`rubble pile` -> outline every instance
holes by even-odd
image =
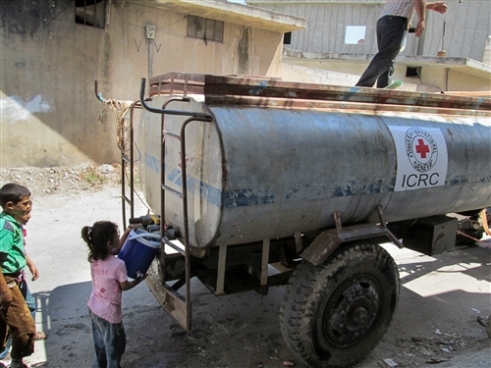
[[[81,191],[99,190],[106,186],[119,186],[121,182],[121,168],[119,164],[103,164],[98,166],[94,165],[82,165],[74,167],[59,167],[39,168],[35,167],[15,168],[0,168],[0,186],[12,182],[18,183],[24,185],[37,195],[48,195],[62,193],[77,193]]]

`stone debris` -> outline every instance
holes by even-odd
[[[50,195],[60,193],[78,193],[82,191],[98,190],[107,185],[112,186],[119,186],[121,182],[121,166],[118,164],[104,164],[100,165],[82,165],[74,167],[62,167],[40,168],[35,167],[17,168],[0,168],[0,187],[8,183],[13,182],[27,186],[34,196]]]
[[[385,358],[387,359],[382,359],[378,362],[381,367],[386,368],[393,368],[398,367],[398,363],[397,363],[393,360],[389,358]]]

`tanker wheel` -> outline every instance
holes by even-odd
[[[281,310],[280,321],[282,333],[286,344],[299,360],[312,367],[346,367],[354,365],[373,350],[385,333],[390,323],[398,302],[400,285],[397,267],[393,259],[386,250],[376,244],[364,242],[343,245],[331,255],[325,263],[317,267],[304,260],[297,268],[290,280]]]

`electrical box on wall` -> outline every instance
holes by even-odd
[[[155,37],[155,26],[153,25],[146,25],[146,38],[149,39],[154,39]]]

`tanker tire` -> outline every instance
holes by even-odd
[[[349,367],[360,361],[374,349],[387,330],[397,306],[400,287],[399,276],[396,264],[387,251],[378,245],[366,242],[359,242],[342,245],[333,253],[323,265],[315,266],[304,260],[297,268],[290,280],[280,314],[280,323],[282,334],[286,344],[299,360],[311,367]]]

